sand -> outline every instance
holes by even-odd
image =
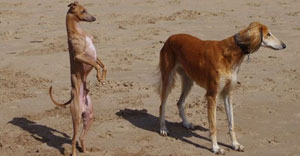
[[[209,135],[204,90],[195,85],[186,101],[187,118],[199,128],[193,131],[182,128],[176,104],[180,93],[180,81],[178,81],[168,100],[166,114],[167,126],[170,132],[170,137],[159,136],[158,114],[160,102],[155,86],[159,53],[164,41],[172,34],[187,33],[206,40],[221,40],[234,34],[255,20],[268,26],[275,36],[287,43],[287,49],[280,51],[262,48],[256,53],[250,56],[250,62],[244,61],[239,74],[240,83],[234,92],[233,100],[236,131],[239,142],[245,146],[245,152],[241,153],[231,150],[226,117],[223,104],[219,101],[217,115],[218,140],[221,147],[225,149],[227,155],[266,155],[293,156],[300,155],[300,62],[299,40],[300,34],[300,0],[294,0],[212,0],[208,1],[192,0],[87,0],[80,1],[97,20],[92,23],[81,23],[82,28],[95,37],[95,44],[98,55],[107,67],[108,71],[106,85],[97,83],[95,71],[90,74],[88,84],[96,118],[86,139],[89,154],[77,153],[83,156],[177,156],[212,155]],[[23,1],[1,0],[0,5],[0,115],[0,156],[50,156],[69,155],[71,151],[72,124],[69,108],[58,108],[49,100],[48,87],[53,86],[55,98],[60,101],[67,101],[70,96],[70,85],[69,58],[65,25],[67,6],[72,0],[29,0]]]

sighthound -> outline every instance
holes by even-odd
[[[68,38],[68,43],[70,60],[71,74],[71,98],[67,103],[61,104],[55,101],[52,95],[52,87],[50,87],[49,92],[50,97],[54,104],[64,107],[68,104],[71,104],[70,109],[72,117],[73,125],[72,151],[72,155],[76,156],[76,139],[78,135],[78,130],[81,120],[83,120],[83,129],[81,133],[79,138],[82,150],[82,152],[86,152],[86,148],[84,142],[84,138],[86,134],[94,120],[93,109],[92,103],[90,98],[88,94],[89,90],[86,88],[86,84],[87,76],[94,67],[97,71],[97,78],[100,82],[105,79],[106,75],[106,69],[103,64],[97,56],[95,47],[92,41],[93,37],[84,32],[81,28],[79,24],[80,21],[92,22],[96,20],[96,18],[89,14],[85,8],[76,2],[75,2],[68,5],[69,9],[66,16],[66,23]]]
[[[160,52],[160,60],[159,64],[161,75],[161,81],[160,94],[161,98],[160,115],[160,134],[166,136],[168,133],[165,122],[165,107],[168,95],[170,92],[174,83],[174,77],[177,72],[180,75],[182,80],[182,90],[181,95],[177,104],[179,110],[179,114],[183,121],[183,126],[192,130],[193,126],[185,117],[184,104],[186,98],[189,93],[194,82],[206,90],[206,94],[208,113],[209,129],[212,146],[212,151],[217,154],[224,154],[224,150],[220,148],[217,142],[216,117],[216,101],[217,95],[221,96],[224,102],[228,120],[229,128],[233,149],[239,151],[243,151],[245,147],[237,141],[234,129],[234,122],[231,92],[237,82],[237,76],[241,64],[246,56],[255,52],[262,46],[277,50],[286,48],[285,44],[274,36],[270,31],[268,27],[257,22],[253,22],[246,28],[242,30],[233,36],[220,41],[204,41],[190,35],[184,34],[180,34],[174,35],[168,38]],[[224,85],[220,84],[223,79],[225,81]]]

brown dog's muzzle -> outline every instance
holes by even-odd
[[[81,18],[81,21],[92,22],[96,21],[96,18],[88,13],[86,13],[82,16],[81,16],[80,20]]]
[[[92,22],[96,21],[96,18],[92,16],[91,21]]]
[[[91,16],[87,16],[86,18],[82,19],[87,22],[92,22],[96,21],[96,18],[90,15]]]

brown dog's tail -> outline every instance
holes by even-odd
[[[163,83],[170,83],[168,82],[163,82],[163,79],[166,77],[171,77],[172,81],[171,85],[166,89],[167,94],[169,94],[169,93],[174,86],[176,77],[176,70],[174,75],[170,74],[173,71],[169,71],[167,70],[172,70],[175,68],[176,62],[175,56],[173,54],[172,49],[170,45],[170,40],[172,36],[168,38],[164,44],[160,52],[160,57],[158,67],[158,75],[159,79],[157,83],[158,84],[157,91],[158,94],[162,95],[163,89]],[[172,67],[167,67],[170,66]],[[168,69],[169,68],[171,69]]]
[[[52,93],[52,85],[49,89],[49,92],[50,98],[54,104],[61,107],[65,107],[69,104],[70,104],[73,98],[72,96],[71,99],[65,103],[62,104],[57,102],[57,101],[54,100]]]

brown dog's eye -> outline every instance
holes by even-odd
[[[269,37],[272,35],[269,33],[266,35]]]
[[[81,14],[86,13],[86,10],[82,10],[84,11],[81,11]]]

